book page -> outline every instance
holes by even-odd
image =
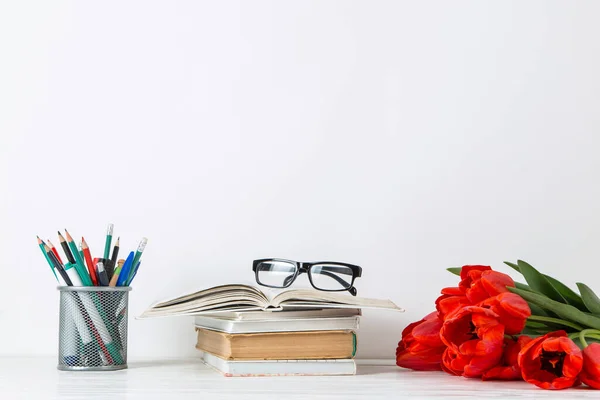
[[[159,316],[191,314],[221,309],[220,310],[225,311],[243,309],[264,309],[268,307],[268,300],[265,295],[256,288],[245,285],[223,285],[187,294],[155,304],[141,314],[140,318]]]
[[[286,291],[277,295],[271,300],[271,304],[275,306],[280,306],[284,308],[293,306],[294,307],[340,307],[345,308],[349,307],[360,308],[374,308],[387,309],[399,311],[405,311],[389,300],[367,298],[352,296],[350,294],[320,291],[307,289],[299,289]]]
[[[182,295],[178,297],[159,302],[152,306],[154,308],[158,308],[191,301],[198,301],[206,297],[214,297],[221,293],[227,296],[236,295],[239,297],[249,297],[257,299],[261,299],[264,303],[268,303],[268,299],[261,291],[254,287],[246,285],[235,285],[223,285],[210,288]]]

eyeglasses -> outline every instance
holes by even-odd
[[[348,291],[356,297],[357,291],[353,285],[355,278],[360,277],[362,272],[362,268],[358,266],[350,264],[337,262],[300,262],[282,259],[260,259],[253,261],[253,270],[255,273],[257,283],[263,286],[275,288],[286,288],[290,286],[300,274],[307,273],[311,284],[315,289],[323,291]]]

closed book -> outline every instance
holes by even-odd
[[[275,360],[298,359],[345,359],[354,357],[356,350],[356,334],[352,331],[281,332],[273,333],[232,334],[199,328],[196,328],[198,337],[196,346],[198,350],[211,353],[226,360]]]
[[[356,365],[353,359],[304,360],[269,360],[237,361],[225,360],[207,352],[202,352],[202,360],[205,364],[221,373],[227,377],[241,377],[245,376],[249,377],[264,376],[281,376],[300,375],[304,376],[321,375],[354,375],[356,372]]]
[[[308,331],[358,330],[359,326],[359,317],[355,316],[338,318],[299,318],[260,320],[237,320],[218,318],[205,315],[195,316],[195,327],[202,328],[229,333],[248,333],[271,332]]]

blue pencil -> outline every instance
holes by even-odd
[[[128,256],[122,268],[118,278],[116,286],[126,286],[127,284],[128,279],[130,270],[131,270],[135,252],[131,251]]]

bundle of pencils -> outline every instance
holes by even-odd
[[[58,230],[58,239],[68,262],[64,264],[57,249],[50,240],[44,241],[37,237],[38,243],[51,269],[60,285],[65,286],[130,286],[141,264],[141,257],[147,242],[147,238],[142,238],[136,251],[131,251],[126,259],[118,259],[120,244],[120,238],[117,239],[110,257],[109,256],[113,233],[114,224],[109,224],[107,230],[103,257],[92,258],[90,249],[83,236],[78,250],[70,233],[65,228],[65,237]]]

